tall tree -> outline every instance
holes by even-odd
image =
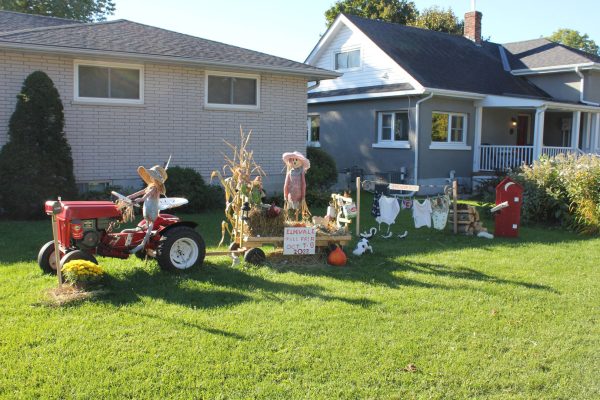
[[[87,22],[104,21],[108,15],[114,14],[115,8],[114,0],[13,0],[0,0],[0,9],[38,15],[58,17],[72,19]]]
[[[463,33],[464,23],[454,13],[450,6],[447,10],[438,6],[432,6],[421,11],[415,22],[411,24],[416,27],[453,34],[458,35],[462,35]]]
[[[41,71],[35,71],[27,77],[17,98],[15,110],[10,119],[8,132],[9,140],[0,151],[0,211],[16,218],[27,218],[43,216],[43,205],[45,200],[54,199],[58,196],[68,198],[76,195],[76,191],[71,150],[64,133],[64,120],[63,105],[58,91],[47,74]]]
[[[575,48],[594,55],[600,55],[599,46],[586,34],[580,34],[580,32],[572,29],[559,29],[546,39],[551,41],[563,44],[567,46]]]
[[[334,5],[325,12],[327,26],[331,25],[337,16],[341,13],[345,13],[371,19],[379,19],[384,21],[402,24],[414,23],[418,15],[418,11],[414,2],[405,0],[338,0]]]

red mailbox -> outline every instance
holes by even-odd
[[[520,222],[521,207],[523,199],[523,187],[507,177],[496,187],[496,206],[492,210],[495,214],[495,235],[501,237],[518,237]]]

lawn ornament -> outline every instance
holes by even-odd
[[[330,252],[327,258],[328,265],[329,264],[335,266],[343,266],[345,265],[347,261],[347,257],[343,250],[339,246],[335,246],[335,249]]]
[[[353,250],[353,254],[357,256],[363,255],[367,250],[373,253],[373,249],[372,248],[369,244],[368,240],[364,238],[362,238],[357,244],[355,249]]]
[[[41,249],[38,256],[38,264],[44,272],[53,272],[71,260],[81,259],[96,262],[95,255],[125,259],[146,240],[144,246],[134,254],[140,258],[155,258],[162,269],[169,270],[183,270],[202,265],[205,254],[205,245],[202,236],[195,231],[196,223],[181,220],[176,216],[160,212],[161,204],[159,202],[159,212],[151,227],[146,218],[142,219],[135,228],[125,229],[120,232],[115,231],[118,224],[123,222],[123,213],[113,201],[60,201],[61,212],[57,215],[60,263],[58,267],[54,261],[55,246],[53,241],[46,243]],[[46,213],[51,213],[53,201],[47,201],[45,207]],[[114,192],[119,199],[127,199],[127,197]],[[178,199],[174,206],[181,205],[183,199]]]
[[[195,231],[196,223],[181,220],[176,216],[160,212],[186,204],[188,200],[181,198],[159,198],[160,194],[165,194],[164,184],[168,162],[164,168],[156,166],[147,170],[141,166],[138,172],[148,186],[143,190],[127,196],[112,192],[118,201],[46,201],[45,210],[48,215],[52,215],[54,208],[58,207],[56,216],[58,236],[58,253],[61,257],[58,265],[54,260],[56,247],[53,241],[46,243],[40,250],[37,261],[41,269],[46,272],[54,272],[69,261],[81,259],[97,263],[95,255],[126,259],[133,253],[140,258],[155,258],[162,269],[169,270],[183,270],[202,265],[205,255],[205,244],[201,235]],[[133,215],[133,207],[139,207],[139,203],[143,203],[143,218],[135,228],[116,231],[117,226]]]
[[[295,220],[299,220],[300,214],[303,218],[311,215],[305,202],[306,186],[305,174],[310,167],[310,161],[303,155],[299,151],[289,152],[283,154],[282,157],[287,169],[283,192],[284,190],[285,210],[295,210]]]
[[[381,235],[382,238],[387,239],[391,238],[393,236],[393,232],[391,230],[390,232],[388,227],[388,231],[385,235]]]
[[[404,231],[404,233],[399,235],[398,234],[398,238],[403,239],[407,237],[408,235],[408,231]]]
[[[366,231],[359,234],[360,237],[365,239],[369,239],[373,237],[377,232],[377,228],[373,227],[368,230],[370,231]]]

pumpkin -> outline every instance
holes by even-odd
[[[343,266],[346,264],[347,260],[346,254],[344,252],[338,245],[334,250],[330,252],[327,258],[328,264],[335,266]]]

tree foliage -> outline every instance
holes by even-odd
[[[370,19],[379,19],[384,21],[402,24],[407,24],[415,22],[418,15],[418,11],[414,2],[403,0],[339,0],[330,8],[325,13],[327,26],[330,26],[338,15],[342,13],[354,15]]]
[[[2,0],[0,3],[0,9],[25,13],[64,18],[77,20],[85,22],[105,21],[108,15],[114,14],[115,8],[115,4],[113,0],[54,0],[50,1],[46,0]]]
[[[43,205],[45,200],[55,199],[59,196],[72,199],[76,194],[71,151],[64,133],[64,118],[63,107],[58,91],[49,77],[43,71],[35,71],[27,77],[17,98],[16,108],[9,122],[9,140],[0,151],[0,210],[12,217],[27,218],[43,216]]]
[[[600,55],[599,46],[586,34],[581,35],[579,31],[571,29],[559,29],[546,39],[551,41],[563,44],[567,46],[575,48],[594,55]]]
[[[447,9],[437,6],[432,6],[421,11],[415,22],[411,24],[413,26],[426,29],[458,35],[463,35],[464,22],[455,15],[451,7]]]

